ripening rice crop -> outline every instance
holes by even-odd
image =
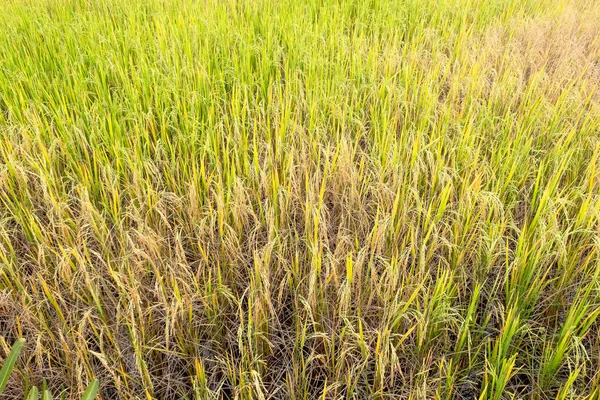
[[[0,0],[0,361],[19,338],[27,339],[1,399],[21,399],[44,380],[57,398],[78,399],[91,381],[99,379],[99,399],[448,399],[597,399],[600,391],[600,1],[589,0]]]

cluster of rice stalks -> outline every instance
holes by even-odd
[[[0,395],[3,392],[24,344],[26,339],[20,338],[13,346],[0,371]],[[94,380],[88,387],[82,395],[81,400],[94,400],[98,391],[99,385],[97,380]],[[40,394],[39,389],[34,385],[29,391],[26,400],[38,400]],[[45,387],[42,388],[42,400],[52,400],[53,397],[50,391]]]
[[[580,0],[177,0],[3,0],[0,5],[0,357],[4,357],[18,338],[28,338],[2,399],[20,399],[44,379],[67,398],[76,398],[95,377],[100,381],[99,399],[414,399],[595,398],[600,395],[600,134],[600,2]]]

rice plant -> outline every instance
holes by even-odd
[[[3,392],[20,353],[25,342],[25,339],[21,338],[13,345],[9,354],[0,370],[0,395]],[[95,399],[99,386],[98,380],[94,380],[86,389],[81,398],[81,400],[91,400]],[[37,400],[39,397],[39,390],[35,385],[29,390],[29,394],[26,396],[26,400]],[[42,399],[44,400],[53,398],[51,393],[45,386],[42,391]]]
[[[587,0],[0,0],[0,363],[13,372],[1,374],[2,399],[49,398],[78,399],[97,378],[97,399],[593,399],[600,396],[600,35],[600,2]],[[19,358],[10,353],[14,343],[22,347]]]

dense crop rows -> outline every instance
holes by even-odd
[[[45,378],[54,391],[75,399],[94,378],[99,378],[102,399],[392,399],[564,399],[600,396],[600,127],[600,2],[592,0],[0,0],[0,357],[21,337],[28,339],[3,398],[18,398]]]

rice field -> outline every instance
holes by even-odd
[[[0,365],[20,337],[26,340],[1,399],[23,399],[33,386],[51,388],[55,398],[78,399],[94,378],[99,380],[98,399],[303,399],[599,399],[600,395],[600,1],[587,0],[0,0]]]

